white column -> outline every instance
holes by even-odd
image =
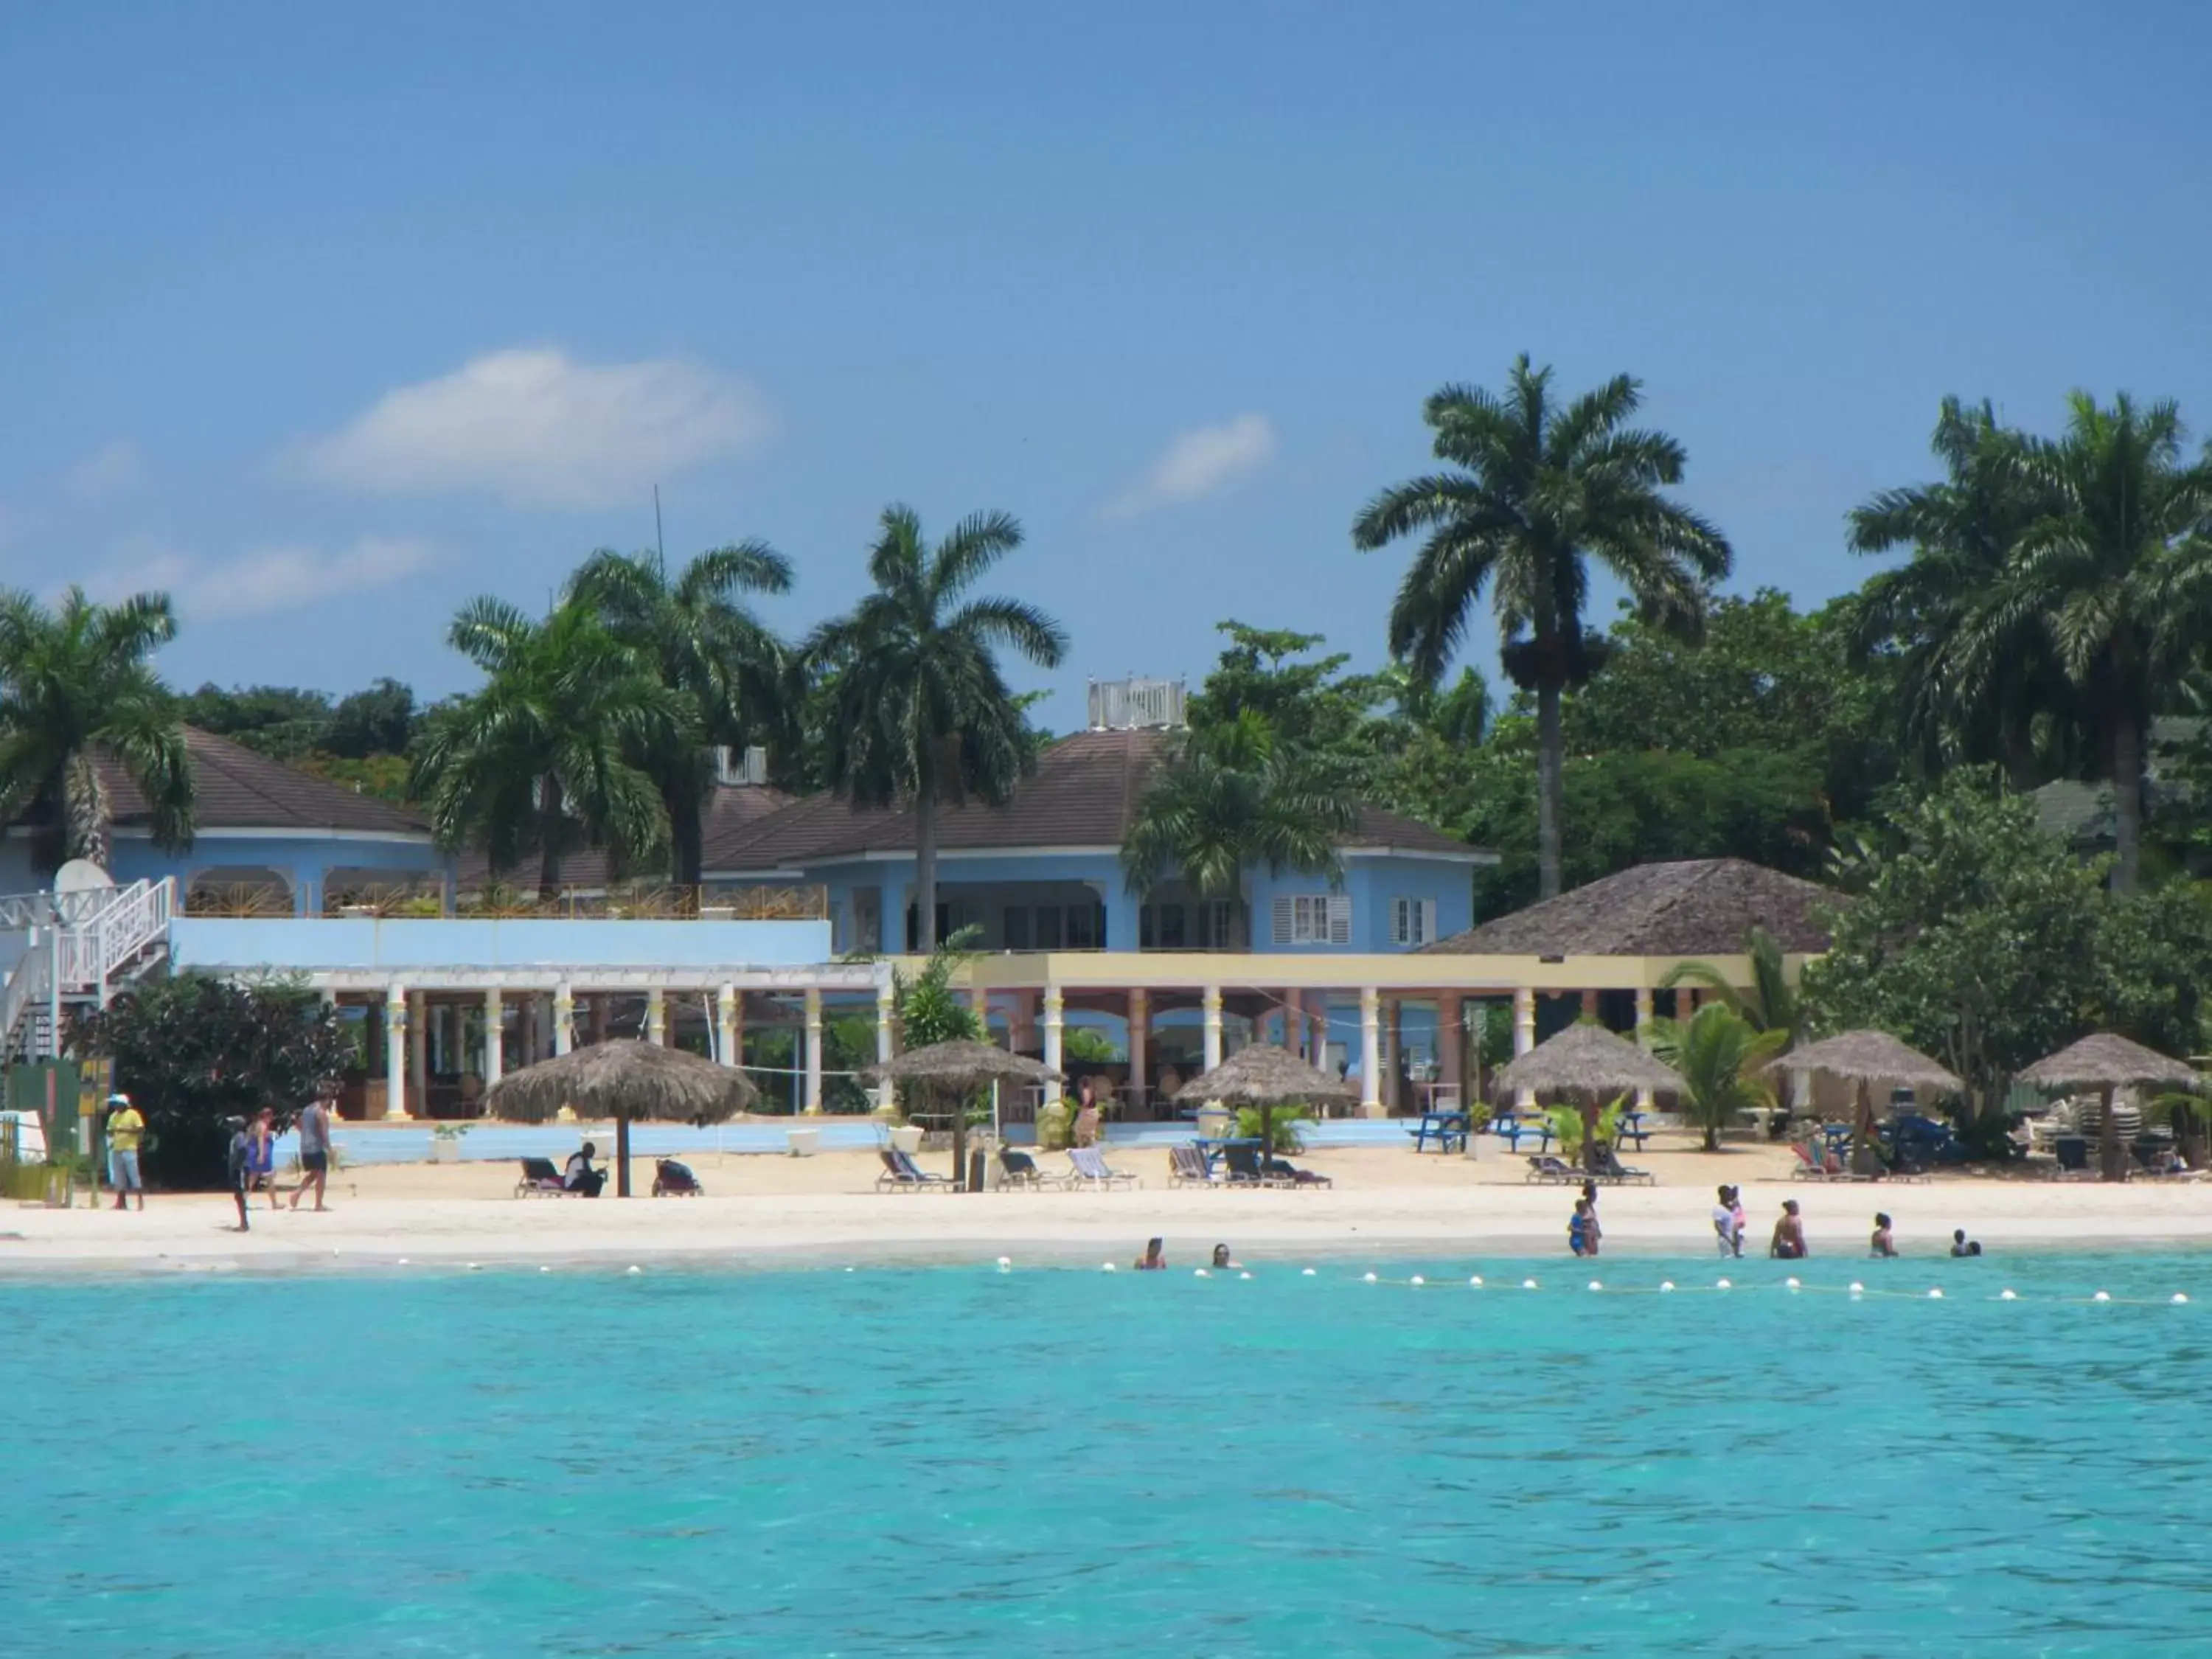
[[[1127,992],[1127,1044],[1133,1098],[1149,1100],[1149,999],[1147,990],[1136,988]]]
[[[387,1096],[385,1118],[404,1121],[409,1115],[407,1108],[406,1054],[409,1025],[407,994],[403,987],[395,983],[388,988],[386,1006],[386,1039],[387,1069]]]
[[[1042,1000],[1043,1018],[1042,1063],[1053,1072],[1061,1072],[1064,1052],[1064,1001],[1060,988],[1055,985],[1047,985]]]
[[[646,1040],[655,1046],[665,1046],[666,1029],[665,994],[656,987],[647,992]]]
[[[1524,987],[1515,989],[1513,999],[1514,1051],[1516,1058],[1530,1051],[1534,1047],[1535,1013],[1534,989]],[[1532,1108],[1535,1103],[1533,1091],[1523,1089],[1516,1091],[1516,1108]]]
[[[416,1102],[427,1104],[428,1061],[428,1024],[426,1000],[422,993],[411,994],[408,1000],[407,1046],[410,1094]]]
[[[819,1114],[823,1109],[823,1031],[821,994],[817,988],[809,988],[805,994],[805,1110],[810,1114]]]
[[[484,1061],[483,1081],[487,1089],[502,1078],[504,1066],[503,1000],[501,992],[495,988],[486,991],[484,997]]]
[[[735,1065],[737,1057],[737,1013],[738,996],[734,985],[724,985],[716,991],[716,1058],[724,1065]]]
[[[878,986],[876,1002],[876,1047],[878,1065],[886,1065],[893,1057],[894,1033],[895,988],[889,981]],[[895,1085],[886,1079],[878,1085],[877,1110],[887,1115],[895,1110]]]
[[[1654,1016],[1654,994],[1650,987],[1638,987],[1635,992],[1635,1012],[1638,1045],[1649,1048],[1648,1028]],[[1649,1089],[1639,1089],[1637,1098],[1637,1109],[1644,1112],[1653,1109],[1655,1103],[1654,1093]]]
[[[1382,1068],[1381,1051],[1380,995],[1378,988],[1368,986],[1360,991],[1361,1040],[1360,1081],[1362,1095],[1361,1109],[1364,1115],[1378,1118],[1385,1114],[1379,1090]]]
[[[573,986],[566,980],[558,984],[554,994],[553,1013],[554,1028],[553,1037],[556,1056],[565,1055],[573,1050],[574,1037],[574,1000]]]
[[[1219,1066],[1223,1060],[1222,1021],[1222,1000],[1220,988],[1217,984],[1204,987],[1202,994],[1203,1037],[1203,1069],[1209,1072]]]
[[[1439,1081],[1451,1089],[1462,1110],[1471,1109],[1465,1078],[1463,1002],[1459,993],[1441,994],[1436,1002],[1436,1025]]]

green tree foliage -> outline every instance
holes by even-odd
[[[1479,387],[1444,386],[1425,406],[1436,457],[1452,470],[1414,478],[1381,492],[1354,520],[1354,544],[1370,550],[1416,533],[1426,536],[1400,587],[1390,620],[1389,647],[1423,684],[1435,684],[1464,642],[1475,606],[1486,589],[1499,624],[1503,667],[1536,701],[1539,892],[1549,897],[1562,889],[1565,747],[1560,712],[1565,691],[1587,681],[1601,662],[1601,642],[1585,632],[1583,616],[1592,557],[1627,589],[1647,623],[1693,637],[1703,621],[1708,585],[1729,573],[1732,553],[1720,532],[1662,492],[1680,482],[1686,463],[1681,446],[1666,434],[1627,425],[1642,402],[1638,383],[1625,374],[1561,407],[1551,398],[1550,369],[1534,370],[1525,355],[1515,362],[1503,398]]]
[[[672,728],[668,750],[635,757],[655,781],[670,824],[671,876],[678,885],[696,887],[701,877],[706,806],[714,782],[711,756],[700,742],[741,749],[757,738],[771,748],[787,724],[783,705],[788,685],[786,647],[744,604],[746,595],[787,592],[792,579],[790,562],[764,542],[753,540],[704,552],[672,574],[656,553],[626,555],[603,549],[586,561],[571,582],[577,602],[598,608],[608,629],[653,665],[665,688],[688,695],[698,714],[698,737]]]
[[[568,598],[542,622],[486,597],[463,607],[451,627],[448,641],[485,674],[483,687],[433,715],[417,746],[412,784],[442,842],[485,846],[495,870],[511,867],[532,851],[539,861],[539,895],[549,899],[559,892],[562,855],[577,843],[605,848],[621,862],[637,863],[663,851],[669,839],[666,815],[653,779],[631,757],[665,752],[697,732],[696,712],[687,695],[661,684],[647,658],[605,628],[596,608]]]
[[[149,1124],[145,1158],[149,1177],[176,1188],[207,1188],[224,1183],[228,1116],[249,1116],[265,1105],[275,1109],[282,1128],[323,1079],[342,1075],[355,1054],[355,1040],[333,1008],[305,986],[271,981],[240,981],[189,972],[139,981],[76,1024],[69,1039],[75,1053],[112,1059],[117,1085],[130,1093]]]
[[[951,981],[958,969],[973,957],[972,945],[981,937],[980,928],[963,927],[932,951],[928,961],[914,975],[895,974],[894,1011],[902,1052],[951,1041],[984,1041],[988,1036],[980,1015],[954,990]],[[955,1179],[965,1180],[966,1132],[972,1116],[988,1121],[988,1095],[980,1099],[957,1099],[945,1103],[953,1120]],[[908,1084],[909,1115],[915,1115],[912,1097],[919,1091],[935,1109],[934,1085]]]
[[[2086,1031],[2100,1005],[2107,910],[2102,860],[2081,861],[2038,826],[2031,803],[2006,789],[1995,769],[1963,769],[1948,775],[1927,799],[1899,806],[1880,840],[1862,840],[1838,855],[1834,874],[1850,897],[1835,916],[1831,951],[1806,967],[1801,988],[1809,1029],[1827,1033],[1873,1026],[1943,1060],[1986,1107],[2002,1099],[2012,1074]]]
[[[152,837],[165,850],[179,850],[192,841],[194,787],[184,732],[173,699],[150,666],[152,653],[175,636],[175,624],[167,595],[143,592],[112,605],[92,603],[75,586],[51,609],[24,591],[0,590],[0,824],[12,824],[35,809],[43,809],[46,826],[33,855],[48,866],[77,857],[111,866],[113,808],[94,758],[104,754],[125,772],[148,802]]]
[[[822,775],[845,796],[868,805],[911,802],[916,818],[917,948],[930,950],[936,938],[936,814],[940,803],[1003,802],[1034,763],[1035,753],[1022,712],[1001,675],[996,653],[1007,648],[1041,667],[1058,666],[1067,645],[1059,623],[1032,605],[1009,599],[966,597],[970,587],[1022,543],[1021,527],[1010,514],[987,512],[964,520],[932,550],[912,509],[896,505],[885,510],[868,566],[873,589],[852,612],[818,629],[806,649],[826,678],[829,695],[819,708]]]
[[[404,756],[418,729],[419,715],[412,690],[391,678],[380,678],[366,689],[341,698],[331,711],[328,725],[314,747],[320,752],[343,760],[360,762],[382,757]]]
[[[1682,1103],[1686,1115],[1703,1129],[1705,1151],[1717,1151],[1719,1133],[1745,1109],[1771,1104],[1775,1097],[1774,1079],[1764,1068],[1789,1046],[1790,1032],[1784,1029],[1761,1029],[1734,1007],[1717,1000],[1702,1006],[1686,1021],[1656,1018],[1647,1024],[1648,1038],[1654,1055],[1676,1071],[1687,1086]]]
[[[332,711],[330,698],[321,692],[290,688],[264,686],[222,688],[208,682],[178,700],[178,714],[184,723],[278,760],[292,761],[322,745],[329,728]]]

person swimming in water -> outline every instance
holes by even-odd
[[[1168,1265],[1164,1257],[1163,1239],[1156,1237],[1148,1241],[1143,1258],[1133,1264],[1138,1271],[1164,1270]]]
[[[1870,1255],[1875,1257],[1885,1258],[1895,1257],[1898,1254],[1893,1240],[1892,1219],[1886,1212],[1877,1212],[1875,1218],[1875,1229],[1870,1240]]]
[[[1218,1269],[1240,1269],[1242,1265],[1233,1260],[1229,1248],[1224,1242],[1213,1247],[1211,1261],[1212,1267]]]

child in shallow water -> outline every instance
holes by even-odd
[[[1577,1199],[1569,1228],[1569,1240],[1571,1251],[1577,1258],[1597,1255],[1600,1232],[1594,1206],[1588,1199]]]

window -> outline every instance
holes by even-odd
[[[1187,947],[1186,912],[1183,903],[1163,903],[1158,909],[1158,943],[1161,950],[1181,951]]]
[[[1008,906],[1004,910],[1002,919],[1002,948],[1011,951],[1027,951],[1030,947],[1030,917],[1027,906]]]
[[[1072,950],[1097,949],[1099,909],[1094,905],[1072,904],[1066,908],[1066,946]]]
[[[1392,901],[1390,939],[1393,944],[1403,946],[1418,946],[1434,941],[1437,926],[1437,902],[1432,899],[1397,898]]]
[[[1139,949],[1148,950],[1155,948],[1155,929],[1153,908],[1150,905],[1143,905],[1139,910]]]
[[[1351,941],[1351,905],[1349,896],[1342,894],[1279,895],[1273,900],[1273,942],[1279,945],[1349,945]]]
[[[1035,947],[1040,950],[1058,950],[1062,946],[1062,908],[1055,905],[1039,905],[1036,909]]]

